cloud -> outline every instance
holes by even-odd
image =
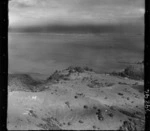
[[[41,6],[39,7],[44,6],[54,6],[52,5],[59,6],[65,6],[65,7],[67,6],[87,8],[95,6],[104,5],[117,5],[122,6],[120,5],[127,6],[125,5],[130,6],[128,5],[133,6],[142,6],[143,8],[144,4],[144,1],[142,0],[12,0],[10,3],[10,4],[16,6],[14,5],[24,4],[28,6],[34,6],[32,7]]]
[[[85,24],[93,24],[116,23],[127,22],[133,19],[137,19],[144,15],[144,0],[91,0],[12,0],[9,5],[10,12],[9,13],[10,26],[14,27],[29,26],[37,25],[52,24],[68,24],[72,25]]]

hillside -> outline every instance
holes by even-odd
[[[63,129],[70,130],[72,129],[77,130],[122,130],[131,131],[144,130],[145,119],[144,102],[144,85],[143,80],[137,80],[131,79],[124,77],[120,77],[108,74],[99,74],[88,68],[74,67],[70,67],[64,70],[55,72],[43,82],[37,82],[27,75],[11,75],[9,79],[9,87],[13,91],[9,91],[8,100],[8,129],[13,130],[59,130]],[[30,88],[35,86],[42,90],[34,90]],[[29,89],[28,91],[24,90],[20,90],[19,88],[25,88]],[[18,87],[18,83],[20,84]]]
[[[36,88],[38,92],[39,86],[40,88],[43,82],[35,80],[29,75],[27,74],[9,74],[8,77],[8,90],[11,91],[36,91]]]

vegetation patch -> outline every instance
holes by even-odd
[[[99,80],[92,80],[91,83],[90,82],[87,86],[91,88],[98,88],[105,87],[109,87],[114,85],[114,83],[107,83],[109,82],[101,83],[97,81]]]
[[[132,113],[131,112],[120,109],[117,110],[125,115],[133,118],[142,119],[141,116],[142,118],[143,114],[137,111]]]
[[[58,125],[58,124],[61,125],[55,118],[51,117],[52,118],[42,118],[42,119],[45,123],[44,124],[42,123],[38,124],[37,126],[45,130],[61,130],[61,129]]]
[[[137,131],[136,127],[133,123],[128,121],[124,121],[122,125],[121,127],[120,125],[119,131]]]
[[[83,73],[85,71],[93,71],[93,69],[86,67],[80,67],[76,66],[78,67],[71,66],[66,69],[71,73],[76,73],[74,72]]]
[[[108,116],[113,117],[113,114],[112,113],[108,113]]]
[[[85,123],[81,120],[79,120],[79,123]]]
[[[38,117],[35,112],[36,111],[30,110],[29,111],[29,115],[36,118]]]
[[[132,88],[138,90],[140,93],[144,93],[144,86],[142,85],[135,85],[131,86]]]
[[[84,109],[88,109],[88,106],[86,105],[83,106]]]
[[[69,79],[68,75],[69,77],[68,73],[67,75],[61,74],[59,71],[55,71],[47,80],[47,81],[56,82],[60,80],[69,80]]]
[[[98,118],[98,120],[103,121],[104,119],[104,118],[100,109],[98,109],[96,113],[96,114]]]
[[[123,93],[118,93],[118,95],[123,96]]]
[[[115,76],[126,77],[132,79],[139,80],[143,80],[144,78],[144,64],[142,61],[141,63],[137,63],[132,65],[127,66],[122,72],[113,72],[109,74]]]

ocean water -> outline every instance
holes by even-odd
[[[131,63],[143,60],[144,54],[144,36],[141,34],[135,34],[131,33],[123,34],[116,33],[94,34],[63,34],[41,33],[9,33],[9,49],[8,47],[9,53],[9,72],[13,73],[18,72],[31,72],[36,73],[49,74],[57,70],[61,70],[73,65],[76,66],[87,66],[94,69],[97,72],[101,73],[121,70],[126,67],[130,63]]]

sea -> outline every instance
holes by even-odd
[[[20,72],[27,73],[33,73],[50,74],[57,70],[62,70],[67,68],[70,66],[82,66],[80,67],[86,66],[93,69],[95,72],[102,73],[106,73],[114,71],[118,71],[122,70],[130,64],[143,60],[144,56],[144,35],[136,33],[113,33],[91,34],[76,34],[70,33],[72,34],[48,33],[25,33],[19,32],[15,33],[10,32],[12,33],[8,33],[8,41],[9,63],[9,72],[12,73],[22,73]]]

